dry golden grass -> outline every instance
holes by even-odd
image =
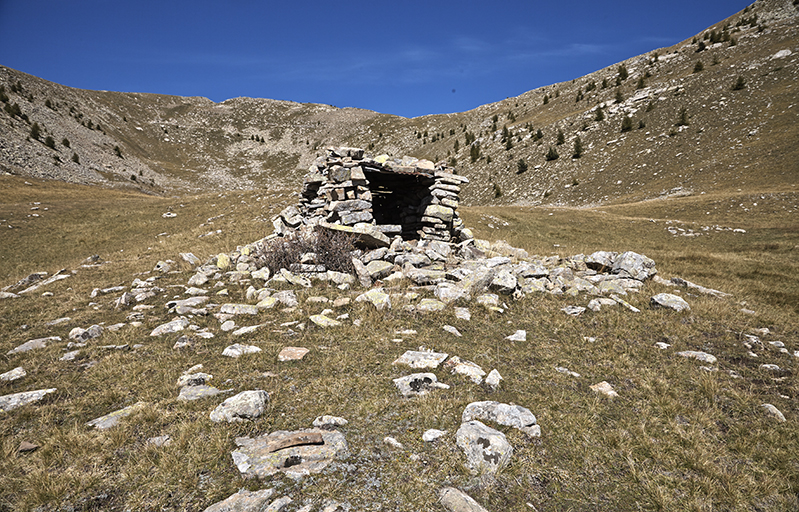
[[[238,324],[269,323],[257,332],[237,338],[220,331],[214,317],[194,317],[191,322],[217,333],[188,352],[171,349],[179,334],[150,338],[149,330],[171,318],[162,304],[181,292],[192,271],[183,263],[157,281],[166,292],[151,300],[142,328],[127,327],[90,342],[77,362],[60,362],[71,327],[123,322],[130,311],[112,309],[117,294],[89,298],[92,288],[129,284],[161,259],[179,260],[178,252],[193,252],[202,259],[263,237],[271,224],[252,220],[278,211],[288,195],[247,192],[180,198],[159,198],[50,183],[21,184],[21,180],[3,178],[0,211],[22,215],[34,200],[51,209],[12,232],[14,246],[2,244],[3,287],[36,270],[77,269],[76,275],[47,287],[54,297],[36,294],[0,303],[0,372],[23,365],[29,376],[0,386],[0,394],[51,387],[59,390],[41,402],[0,416],[0,510],[201,510],[239,490],[270,486],[295,500],[286,510],[330,499],[350,502],[355,510],[440,510],[435,492],[448,484],[465,490],[489,510],[789,510],[799,508],[799,459],[796,360],[766,342],[780,339],[791,352],[799,349],[797,258],[799,235],[793,213],[732,214],[723,221],[747,233],[722,232],[691,238],[672,236],[666,229],[666,217],[694,226],[705,224],[703,197],[584,210],[516,208],[469,208],[461,213],[481,238],[505,240],[534,254],[564,256],[601,250],[633,250],[653,258],[664,277],[678,276],[734,295],[724,300],[682,292],[693,309],[680,314],[649,308],[649,296],[670,289],[651,283],[626,300],[643,310],[639,315],[618,307],[571,318],[559,310],[567,304],[585,305],[590,298],[537,295],[515,302],[505,297],[509,309],[500,316],[471,302],[472,321],[457,320],[451,308],[430,316],[402,312],[399,299],[391,311],[379,312],[361,303],[338,310],[362,321],[362,327],[311,328],[306,318],[326,307],[303,302],[310,295],[338,296],[345,293],[327,285],[299,291],[300,308],[292,312],[270,310]],[[230,457],[235,437],[309,427],[316,415],[343,415],[350,456],[318,475],[297,482],[279,478],[264,483],[242,480]],[[544,435],[535,441],[502,426],[515,450],[511,464],[493,480],[469,475],[454,440],[464,406],[473,401],[490,399],[523,405],[535,413]],[[424,346],[475,362],[487,371],[496,367],[505,379],[496,393],[440,368],[435,374],[452,388],[414,399],[401,399],[390,380],[412,371],[390,363],[404,351]],[[177,376],[199,362],[219,389],[264,389],[271,395],[267,413],[255,421],[230,425],[212,424],[207,415],[226,395],[186,403],[177,401]],[[84,422],[139,401],[149,404],[113,429],[95,432]],[[52,335],[65,339],[42,350],[10,356],[5,352],[29,339]],[[680,350],[703,350],[718,356],[717,372],[703,372],[698,362],[675,355]],[[219,355],[233,341],[258,345],[264,352],[233,360]],[[277,354],[285,346],[305,346],[311,351],[302,362],[278,363]],[[743,335],[763,326],[772,330],[749,358]],[[597,396],[588,386],[606,379],[621,396],[612,400]],[[765,415],[759,404],[774,403],[789,421],[780,424]],[[421,434],[431,427],[450,432],[436,443],[422,443]],[[217,302],[243,302],[246,286],[228,285],[230,296]],[[160,448],[146,444],[150,436],[170,434],[173,444]],[[107,264],[81,269],[81,260],[95,253]],[[26,455],[15,451],[24,439],[42,446]],[[308,326],[290,335],[280,324],[296,320]],[[504,339],[517,329],[528,330],[525,344]],[[384,436],[394,436],[406,447],[399,451],[383,444]],[[118,352],[102,345],[143,344],[143,348]],[[65,315],[73,320],[53,328],[44,323]],[[557,365],[582,374],[578,379],[553,370]],[[459,328],[462,339],[440,329],[445,323]],[[759,368],[763,362],[779,364],[779,374]],[[664,352],[653,346],[659,340],[673,345]],[[397,336],[402,329],[416,329],[416,336]],[[223,229],[220,235],[197,238],[210,230]],[[160,217],[171,206],[177,218]],[[743,301],[756,315],[740,313]]]

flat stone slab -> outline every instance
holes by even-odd
[[[690,310],[690,306],[683,298],[673,294],[661,293],[650,298],[651,306],[671,309],[678,312],[685,310]]]
[[[278,355],[278,361],[284,362],[287,361],[291,361],[302,360],[307,353],[309,353],[309,349],[302,347],[284,347]]]
[[[37,402],[43,398],[48,394],[56,391],[56,388],[49,388],[51,389],[46,389],[10,394],[8,395],[0,396],[0,412],[7,412],[31,403]]]
[[[405,353],[394,361],[391,365],[407,365],[415,369],[424,369],[428,368],[432,369],[436,368],[448,357],[448,353],[441,353],[422,351],[406,351]]]
[[[348,453],[348,448],[344,435],[336,430],[309,429],[292,432],[279,431],[254,438],[236,438],[235,443],[240,448],[232,453],[233,460],[242,475],[246,478],[266,479],[272,475],[281,472],[292,478],[297,479],[312,473],[317,473],[323,470],[335,459],[346,457]],[[313,439],[321,438],[322,444],[293,444],[291,440],[297,440],[299,435],[314,435]],[[289,444],[284,448],[278,448],[282,443]]]
[[[242,489],[224,500],[216,503],[206,508],[203,512],[259,512],[267,509],[268,502],[275,491],[271,488],[252,492]]]
[[[86,425],[92,427],[102,430],[114,427],[120,422],[122,418],[126,417],[147,405],[145,402],[138,402],[132,405],[87,422]]]
[[[390,239],[384,234],[374,227],[359,227],[347,226],[336,224],[332,224],[325,222],[321,222],[317,225],[328,230],[350,234],[354,236],[356,244],[368,248],[388,247],[390,244]]]
[[[189,320],[182,318],[178,318],[166,323],[158,326],[151,332],[150,336],[160,336],[164,334],[172,333],[184,330],[189,324]]]

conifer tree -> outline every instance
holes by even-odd
[[[574,144],[573,158],[580,158],[583,152],[583,149],[580,137],[578,135],[575,139]]]

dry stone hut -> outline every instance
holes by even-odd
[[[321,225],[329,228],[358,233],[372,233],[377,240],[376,245],[388,245],[390,238],[399,235],[406,240],[431,240],[448,242],[470,237],[457,213],[461,185],[468,183],[468,179],[455,173],[454,169],[443,164],[405,156],[401,159],[391,159],[386,154],[373,158],[364,155],[364,149],[340,147],[327,149],[325,156],[317,158],[305,178],[299,204],[285,209],[274,219],[275,233],[282,234],[301,227]]]

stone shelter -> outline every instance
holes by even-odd
[[[285,209],[274,220],[275,232],[280,235],[304,225],[309,226],[323,225],[328,226],[350,227],[357,232],[364,230],[381,233],[387,240],[399,235],[405,240],[431,240],[447,242],[459,240],[464,227],[457,213],[461,186],[469,181],[443,162],[435,163],[428,160],[409,157],[391,159],[387,154],[373,158],[365,155],[363,149],[345,147],[327,148],[325,156],[316,159],[305,178],[299,204]]]

